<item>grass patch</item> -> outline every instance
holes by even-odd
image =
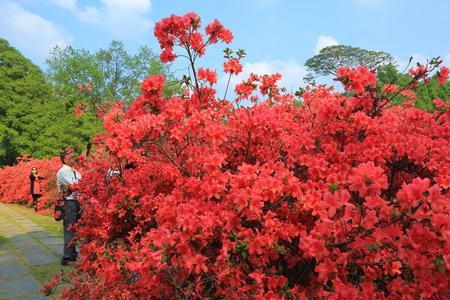
[[[48,282],[52,280],[53,276],[60,274],[62,270],[65,273],[67,273],[74,268],[73,267],[67,266],[62,266],[58,261],[57,263],[45,264],[47,265],[30,266],[29,269],[30,272],[36,280],[38,280],[41,286]],[[53,299],[60,299],[60,295],[64,287],[59,285],[55,292],[51,297]]]
[[[48,215],[44,214],[36,213],[33,208],[29,208],[25,206],[14,204],[12,204],[7,206],[17,212],[28,218],[34,222],[41,226],[48,231],[58,236],[63,236],[63,228],[62,223],[54,220],[53,216]]]
[[[8,243],[9,240],[5,237],[1,235],[0,236],[0,245]]]

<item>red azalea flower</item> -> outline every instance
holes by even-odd
[[[207,81],[211,86],[217,82],[217,73],[214,71],[200,67],[198,70],[197,75],[198,73],[198,79]]]
[[[391,95],[396,93],[397,91],[398,93],[398,86],[394,84],[384,84],[382,87],[382,92],[386,94],[387,95]]]
[[[165,81],[165,77],[162,75],[158,74],[156,75],[151,75],[144,79],[144,80],[141,85],[141,90],[142,88],[143,93],[153,95],[160,96],[162,93],[164,86]]]
[[[241,72],[242,72],[243,67],[242,66],[240,63],[239,59],[235,58],[233,59],[231,59],[226,62],[224,62],[224,71],[225,73],[238,74]]]
[[[427,71],[427,70],[426,66],[422,65],[423,64],[418,63],[416,68],[411,68],[409,71],[409,72],[412,76],[416,78],[420,78],[426,75]]]
[[[439,84],[443,84],[448,80],[449,74],[450,71],[448,67],[443,66],[438,73],[438,80]]]
[[[83,103],[80,103],[76,105],[74,110],[77,117],[81,117],[86,111],[87,105]]]
[[[437,98],[433,100],[433,104],[437,107],[440,107],[444,106],[444,102],[439,98]]]

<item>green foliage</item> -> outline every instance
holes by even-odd
[[[87,139],[95,132],[100,130],[100,121],[91,119],[77,119],[73,112],[73,107],[67,107],[66,103],[58,99],[53,95],[52,88],[46,81],[44,75],[40,69],[11,46],[6,40],[0,39],[0,165],[13,164],[19,155],[28,155],[39,158],[57,155],[62,149],[68,146],[83,147]]]
[[[414,104],[418,108],[433,111],[435,108],[432,102],[434,99],[439,98],[444,101],[448,101],[450,93],[450,81],[443,84],[438,84],[438,80],[436,78],[432,78],[429,84],[419,83],[415,90],[417,97],[417,99]],[[385,84],[396,84],[400,89],[405,86],[411,81],[411,77],[398,71],[394,66],[388,65],[380,68],[377,75],[378,79],[378,84],[379,90]],[[406,98],[398,95],[393,98],[393,103],[397,105],[402,103]]]
[[[417,100],[415,106],[421,109],[425,109],[429,111],[434,111],[435,108],[432,102],[434,99],[439,98],[444,101],[448,101],[450,94],[450,83],[446,81],[446,83],[439,86],[437,78],[432,79],[430,83],[425,85],[423,84],[419,85],[417,89]]]
[[[166,96],[181,92],[180,85],[169,72],[168,66],[163,64],[155,54],[147,47],[141,47],[136,55],[128,54],[121,42],[113,41],[109,47],[92,53],[84,49],[76,49],[72,47],[54,48],[48,61],[47,78],[40,69],[8,44],[6,40],[0,39],[0,166],[14,163],[18,156],[25,155],[40,158],[57,155],[61,150],[69,146],[82,149],[95,133],[102,131],[101,121],[95,116],[96,108],[103,103],[124,99],[128,104],[141,93],[140,83],[149,74],[164,74],[169,82],[164,92]],[[88,104],[89,112],[78,118],[74,113],[74,107],[79,103]],[[78,91],[78,84],[83,86],[83,92]],[[86,91],[86,85],[91,85],[91,91]]]
[[[394,64],[395,62],[394,58],[388,53],[381,51],[371,51],[360,48],[343,45],[335,45],[326,47],[320,50],[320,53],[309,59],[305,63],[310,73],[307,75],[307,79],[313,80],[312,79],[318,76],[336,75],[336,70],[341,67],[354,68],[360,66],[366,66],[370,69],[375,69],[385,65]]]
[[[166,96],[177,90],[178,85],[169,72],[168,66],[163,64],[156,55],[147,46],[142,46],[136,55],[131,55],[126,51],[122,42],[112,41],[108,49],[101,49],[94,53],[88,51],[84,49],[76,49],[70,46],[64,48],[56,47],[52,50],[51,55],[47,62],[47,75],[49,80],[55,87],[55,91],[58,98],[68,100],[72,106],[81,100],[77,85],[82,85],[84,89],[88,83],[92,88],[87,99],[89,106],[95,108],[102,103],[120,100],[124,99],[128,103],[134,100],[141,92],[140,86],[143,79],[151,74],[164,74],[171,82],[166,92]]]

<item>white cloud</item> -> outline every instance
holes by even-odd
[[[14,46],[25,53],[24,54],[39,63],[43,62],[43,58],[47,56],[50,49],[56,45],[64,46],[70,43],[74,39],[71,35],[54,23],[38,15],[24,9],[18,4],[7,1],[0,3],[0,36],[7,39]]]
[[[339,44],[337,40],[331,36],[320,35],[315,45],[314,53],[317,54],[319,54],[320,50],[324,48],[330,46],[337,45]]]
[[[112,35],[120,38],[133,37],[147,32],[154,24],[144,16],[150,11],[151,5],[151,0],[100,0],[101,4],[97,6],[89,6],[81,7],[77,2],[77,0],[52,0],[53,3],[65,9],[69,10],[77,16],[80,21],[92,24],[96,24],[111,31]]]
[[[299,86],[303,85],[303,78],[307,73],[305,68],[292,59],[286,61],[282,60],[272,60],[268,61],[266,60],[252,63],[248,62],[243,65],[243,70],[240,74],[231,76],[230,85],[228,92],[228,95],[232,95],[236,84],[240,83],[248,78],[251,73],[259,75],[279,73],[282,75],[282,79],[280,80],[279,85],[286,88],[290,92],[296,91]],[[218,85],[218,96],[222,97],[228,78],[229,74],[224,74],[220,79]],[[235,96],[229,96],[229,100]]]

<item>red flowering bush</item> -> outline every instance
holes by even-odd
[[[104,117],[105,134],[97,138],[98,151],[86,166],[80,188],[83,215],[77,226],[81,258],[75,271],[66,278],[73,285],[62,297],[73,299],[223,299],[448,299],[450,295],[450,226],[449,203],[450,173],[449,148],[450,116],[448,106],[443,105],[432,113],[409,107],[390,107],[392,95],[378,94],[376,88],[376,74],[365,68],[339,69],[339,79],[346,88],[345,96],[326,87],[308,88],[298,100],[277,86],[281,74],[259,76],[253,75],[235,88],[237,102],[247,99],[256,103],[251,107],[237,107],[231,102],[217,98],[212,87],[217,78],[213,71],[194,68],[195,57],[205,54],[207,44],[219,41],[231,42],[231,34],[216,21],[206,27],[206,36],[199,34],[200,18],[194,13],[183,16],[172,16],[156,24],[155,33],[163,50],[160,57],[166,61],[175,60],[174,45],[186,49],[195,78],[188,82],[189,92],[180,97],[162,98],[164,80],[161,76],[151,76],[142,83],[143,94],[126,110],[118,103]],[[412,82],[425,79],[436,66],[432,64],[411,72]],[[120,171],[104,180],[109,168]],[[411,89],[412,85],[390,91],[394,93]],[[238,71],[230,63],[228,72]]]
[[[32,198],[30,192],[30,181],[29,177],[31,173],[31,168],[34,167],[38,168],[39,176],[43,177],[40,184],[43,195],[38,199],[37,206],[38,210],[45,210],[53,205],[57,199],[57,194],[55,182],[57,170],[61,167],[61,162],[58,156],[50,159],[37,159],[26,157],[19,158],[17,164],[13,166],[7,166],[0,169],[0,201],[11,203],[23,203],[32,204]]]

